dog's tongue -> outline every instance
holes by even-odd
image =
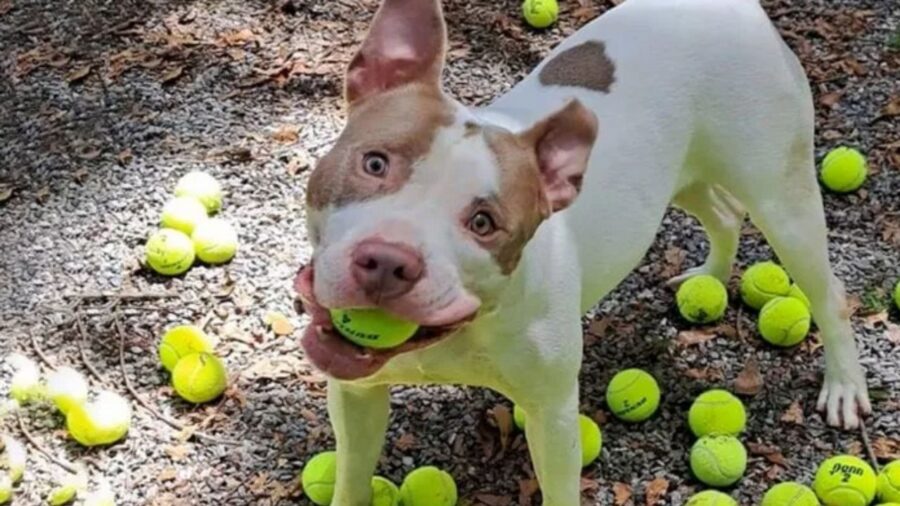
[[[333,331],[310,323],[306,329],[301,340],[301,344],[305,350],[307,359],[311,361],[313,365],[326,374],[337,379],[346,380],[352,380],[370,376],[383,366],[391,355],[387,353],[369,353],[364,351],[342,338]]]

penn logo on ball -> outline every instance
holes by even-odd
[[[377,308],[364,308],[362,309],[334,309],[330,310],[332,321],[336,330],[348,340],[360,346],[375,349],[386,349],[399,346],[414,336],[419,327],[416,323],[399,318]]]
[[[817,470],[813,484],[813,488],[822,503],[826,506],[866,506],[874,500],[876,492],[877,480],[874,470],[862,459],[848,455],[839,455],[824,461]]]
[[[637,422],[650,418],[658,408],[661,394],[656,380],[648,373],[639,369],[627,369],[616,374],[609,383],[606,393],[606,400],[609,407],[615,416],[624,421]]]

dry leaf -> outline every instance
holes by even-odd
[[[185,459],[190,452],[190,448],[184,445],[177,445],[173,446],[167,446],[163,448],[164,452],[174,461],[177,462]]]
[[[665,249],[664,256],[665,263],[660,275],[664,278],[670,278],[679,274],[683,271],[683,265],[687,255],[686,250],[673,246]]]
[[[299,138],[299,133],[300,127],[297,125],[288,124],[280,127],[274,132],[272,136],[275,141],[283,143],[295,143]]]
[[[669,487],[669,481],[661,477],[658,477],[653,480],[647,485],[645,494],[646,498],[646,506],[653,506],[659,503],[665,497]]]
[[[758,363],[756,359],[751,357],[746,363],[744,368],[735,380],[735,392],[739,394],[748,395],[756,395],[761,392],[763,385],[763,378],[760,372]]]
[[[717,337],[716,332],[710,332],[709,329],[702,329],[700,330],[688,330],[679,332],[676,339],[679,346],[685,347],[704,343]]]
[[[68,84],[75,84],[81,81],[90,74],[92,67],[89,65],[85,65],[66,74],[65,79]]]
[[[889,102],[884,106],[881,112],[881,117],[891,117],[900,116],[900,94],[891,98]]]
[[[877,458],[887,460],[893,460],[900,459],[900,440],[881,437],[872,441],[872,450]]]
[[[274,321],[271,325],[273,332],[277,335],[282,336],[289,335],[294,331],[294,327],[290,320],[285,318]]]
[[[512,432],[513,422],[511,412],[506,406],[497,404],[489,412],[497,426],[500,433],[500,439],[501,447],[503,450],[507,449],[511,432]]]
[[[825,107],[832,108],[840,101],[842,94],[840,91],[835,91],[824,94],[819,97],[819,101],[821,105]]]
[[[415,447],[416,443],[416,439],[414,435],[410,433],[404,433],[399,437],[395,443],[395,447],[400,450],[405,452]]]
[[[802,407],[799,401],[795,400],[790,406],[782,415],[780,419],[781,421],[798,425],[804,425],[804,415]]]
[[[539,489],[539,482],[535,479],[519,480],[519,506],[532,506],[532,499]]]
[[[161,80],[161,84],[170,84],[174,82],[183,74],[184,70],[183,66],[177,66],[168,70],[162,75]]]
[[[632,496],[632,490],[631,486],[625,483],[620,482],[616,482],[613,484],[614,500],[614,504],[617,506],[623,506],[631,500]]]
[[[36,191],[35,196],[36,200],[40,203],[44,203],[49,197],[51,192],[49,186],[44,186]]]
[[[0,203],[4,202],[10,199],[13,193],[14,189],[13,185],[5,184],[0,184]]]
[[[134,159],[133,154],[131,148],[127,148],[119,152],[117,156],[117,161],[123,166],[127,166]]]
[[[230,32],[223,35],[220,39],[220,43],[225,45],[232,46],[240,45],[257,39],[256,35],[249,29],[245,28],[240,30]]]
[[[751,455],[756,455],[765,457],[770,462],[779,466],[788,467],[788,462],[779,448],[774,446],[752,442],[748,442],[747,447]]]
[[[7,14],[8,12],[12,10],[13,6],[12,0],[0,0],[0,16]]]
[[[894,344],[900,345],[900,325],[895,324],[888,322],[886,325],[885,335],[888,341]]]
[[[718,381],[724,378],[724,374],[722,370],[717,368],[707,367],[702,369],[696,368],[690,368],[685,371],[685,376],[695,380],[701,380]]]

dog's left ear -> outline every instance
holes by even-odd
[[[533,146],[538,161],[543,190],[554,212],[568,207],[578,195],[591,151],[598,132],[598,122],[596,116],[577,100],[573,100],[563,108],[542,120],[520,135],[527,145]]]
[[[345,97],[351,105],[359,99],[414,82],[421,82],[439,87],[445,57],[446,31],[440,0],[383,0],[370,29],[360,49],[351,61],[346,74]]]

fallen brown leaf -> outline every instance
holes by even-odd
[[[885,336],[889,342],[900,345],[900,325],[894,324],[888,322],[886,325]]]
[[[711,332],[707,329],[700,329],[698,330],[686,330],[678,333],[676,340],[679,346],[686,347],[704,343],[717,337],[716,332]]]
[[[645,495],[646,497],[646,506],[653,506],[659,503],[665,497],[669,487],[669,481],[659,476],[647,484]]]
[[[781,421],[798,425],[804,425],[804,414],[800,402],[795,400],[783,414],[780,419]]]
[[[175,462],[183,460],[190,454],[190,448],[184,445],[176,445],[174,446],[167,446],[163,448],[164,452]]]
[[[683,270],[684,262],[687,256],[687,252],[684,250],[675,246],[673,246],[666,249],[664,253],[664,258],[665,262],[660,275],[664,278],[670,278],[680,274]]]
[[[489,412],[491,416],[496,424],[500,434],[500,439],[501,447],[504,451],[508,447],[510,435],[512,433],[513,423],[511,412],[505,405],[499,404],[493,407]]]
[[[116,158],[120,165],[125,166],[131,163],[134,157],[131,148],[126,148],[119,153],[118,153]]]
[[[404,452],[409,450],[415,447],[416,443],[416,439],[414,435],[410,433],[404,433],[399,437],[395,443],[395,447]]]
[[[892,97],[889,101],[883,108],[880,113],[882,118],[886,118],[891,117],[900,116],[900,94]]]
[[[519,506],[531,506],[532,504],[533,497],[539,489],[539,485],[536,479],[519,480]]]
[[[763,387],[763,378],[760,372],[758,363],[756,359],[752,357],[746,362],[743,370],[740,372],[735,381],[735,393],[754,396],[760,393]]]
[[[81,81],[90,74],[92,68],[90,65],[86,65],[70,72],[65,75],[65,79],[68,84],[76,84]]]
[[[788,462],[779,448],[775,446],[762,444],[763,443],[748,442],[747,447],[751,455],[763,456],[770,462],[782,467],[788,467]]]
[[[172,68],[168,70],[162,75],[160,80],[163,85],[170,84],[175,82],[178,78],[182,76],[184,71],[184,67],[179,65]]]
[[[613,484],[614,500],[614,504],[617,506],[623,506],[627,504],[631,499],[633,494],[631,486],[625,483],[620,482],[616,482]]]
[[[244,44],[258,39],[251,29],[246,28],[239,30],[229,32],[221,36],[219,40],[220,45],[235,46]]]
[[[900,439],[896,439],[881,437],[872,441],[872,450],[877,458],[887,460],[893,460],[900,459]]]
[[[297,125],[288,124],[280,127],[273,133],[272,137],[275,141],[283,143],[295,143],[299,138],[300,127]]]
[[[0,184],[0,203],[4,202],[10,199],[14,191],[14,186],[7,184]]]
[[[706,367],[701,369],[697,368],[690,368],[685,371],[685,376],[695,380],[704,380],[717,381],[724,378],[724,374],[721,369],[709,367]]]
[[[842,96],[842,92],[838,91],[835,91],[824,94],[819,97],[819,102],[823,107],[833,108],[840,100]]]

